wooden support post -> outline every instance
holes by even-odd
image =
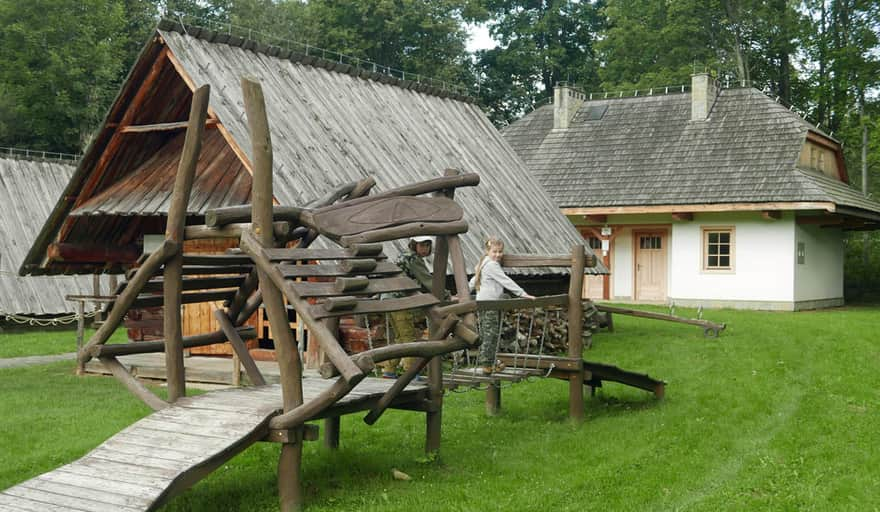
[[[428,364],[428,372],[429,400],[431,404],[430,410],[426,412],[426,433],[425,452],[430,454],[439,452],[441,443],[442,425],[443,380],[442,361],[441,357],[433,357]],[[441,300],[445,299],[446,287],[446,274],[448,266],[449,246],[447,237],[441,236],[436,239],[434,253],[432,283],[432,293]],[[441,329],[440,325],[432,322],[431,329],[431,339],[437,339]]]
[[[264,249],[274,247],[273,233],[272,143],[262,86],[258,82],[244,77],[242,83],[244,101],[252,144],[253,170],[252,201],[252,222],[254,234]],[[276,356],[279,364],[284,413],[288,413],[303,404],[301,364],[294,337],[290,329],[282,292],[261,269],[259,275],[260,286],[275,341]],[[279,460],[278,477],[280,508],[282,512],[300,511],[303,506],[303,496],[301,478],[302,446],[301,437],[302,430],[298,429],[292,443],[283,443]]]
[[[364,422],[370,425],[374,424],[395,399],[425,367],[431,361],[439,358],[435,357],[430,359],[423,358],[414,361],[408,369],[399,377],[379,400],[376,405],[364,418]]]
[[[157,411],[166,408],[169,404],[154,394],[139,381],[114,357],[102,357],[99,359],[105,367],[137,397],[153,409]]]
[[[324,444],[328,449],[335,450],[339,448],[341,419],[339,416],[325,418],[324,427]]]
[[[194,92],[184,144],[179,162],[166,225],[165,238],[183,245],[187,208],[201,148],[202,138],[209,100],[210,86],[204,85]],[[163,276],[164,295],[163,332],[166,344],[165,350],[168,394],[168,401],[173,403],[186,395],[183,341],[181,315],[182,275],[183,257],[181,249],[165,264]]]
[[[84,326],[85,322],[84,313],[84,300],[76,300],[77,316],[76,348],[78,354],[82,351],[84,339]],[[84,374],[85,371],[83,362],[77,359],[76,375],[80,376]]]
[[[584,420],[584,398],[583,389],[584,381],[583,358],[583,344],[582,340],[583,324],[582,296],[585,262],[585,249],[583,245],[577,244],[572,247],[572,261],[570,277],[568,312],[568,328],[569,358],[578,358],[580,370],[571,373],[569,377],[569,391],[570,419],[579,423]]]
[[[224,311],[218,309],[214,311],[214,315],[223,331],[229,340],[238,359],[244,367],[250,381],[254,386],[264,386],[266,382],[249,352],[246,345],[236,330],[229,318]],[[240,373],[240,367],[235,370]]]
[[[499,413],[501,406],[501,392],[500,381],[488,383],[485,402],[486,410],[486,414],[490,416],[495,416]]]

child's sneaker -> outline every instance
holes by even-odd
[[[496,361],[496,362],[493,368],[494,372],[499,372],[503,371],[506,367],[504,363],[500,361]]]
[[[382,374],[382,378],[385,379],[396,379],[398,375],[394,372],[383,372]]]

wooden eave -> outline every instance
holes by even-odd
[[[747,211],[802,210],[817,210],[831,212],[837,211],[838,207],[832,202],[764,202],[760,203],[729,203],[707,204],[649,205],[623,206],[575,207],[560,209],[563,214],[569,216],[594,216],[622,214],[674,214],[716,212]]]

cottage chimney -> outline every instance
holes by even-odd
[[[708,73],[701,73],[692,75],[691,98],[691,121],[705,121],[709,116],[718,94],[719,87],[717,81],[710,77]]]
[[[557,85],[554,90],[554,129],[568,129],[571,120],[585,100],[585,97],[583,93],[563,82]]]

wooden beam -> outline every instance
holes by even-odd
[[[273,184],[272,167],[273,157],[271,136],[264,95],[260,83],[244,76],[241,85],[253,154],[252,214],[253,234],[252,240],[254,251],[274,246],[273,227]],[[276,355],[279,365],[282,393],[283,417],[291,415],[307,406],[303,402],[302,369],[296,342],[291,331],[281,289],[267,274],[273,269],[258,267],[260,287],[275,340]],[[304,500],[301,477],[302,447],[302,429],[296,431],[291,442],[282,444],[277,476],[281,512],[301,511]],[[297,423],[284,425],[275,424],[273,428],[291,428],[301,426]],[[339,379],[344,384],[349,386],[349,380]]]
[[[217,239],[230,238],[235,239],[240,238],[243,231],[251,228],[251,224],[247,223],[236,224],[238,223],[215,228],[202,225],[194,225],[185,227],[184,236],[184,240]],[[273,232],[276,238],[281,241],[285,241],[289,239],[290,235],[290,224],[287,222],[276,222],[272,224]]]
[[[139,381],[114,357],[103,357],[99,359],[105,367],[138,398],[140,399],[152,409],[156,411],[166,408],[169,404],[154,394]]]
[[[693,212],[674,212],[671,214],[673,221],[679,221],[683,222],[688,221],[692,221],[694,216]]]
[[[671,213],[684,210],[697,213],[704,212],[747,211],[778,210],[822,210],[832,212],[836,211],[836,205],[831,202],[768,202],[766,203],[736,203],[714,204],[674,205],[621,206],[560,208],[561,213],[568,216],[603,214],[607,215],[614,214],[661,213]]]
[[[607,223],[608,216],[604,214],[588,214],[583,216],[584,220],[589,223],[599,224],[603,224]]]
[[[776,210],[762,210],[761,213],[762,218],[766,220],[778,220],[782,218],[782,211]]]
[[[585,256],[585,247],[579,244],[572,247],[570,281],[568,303],[568,356],[582,361],[583,343],[582,337],[583,329],[583,313],[582,302]],[[584,418],[583,384],[584,380],[583,371],[569,376],[569,399],[570,419],[576,422],[583,422]]]
[[[252,384],[256,386],[263,386],[267,384],[263,377],[243,340],[240,336],[227,315],[224,311],[218,309],[214,311],[214,315],[224,333],[229,340],[235,352],[238,356]]]
[[[115,357],[136,354],[164,352],[164,339],[155,341],[145,341],[129,343],[98,345],[90,348],[90,354],[94,357]],[[225,342],[229,339],[223,331],[216,331],[209,333],[183,337],[183,345],[186,349]],[[236,332],[243,339],[252,339],[256,337],[256,329],[249,327],[237,327]]]
[[[179,162],[166,224],[165,239],[183,245],[184,233],[188,203],[196,173],[196,167],[200,154],[210,94],[210,85],[203,85],[193,95],[184,144]],[[163,330],[166,346],[165,350],[168,396],[168,401],[173,403],[186,395],[181,310],[183,253],[179,251],[165,263],[163,278],[163,299],[164,304],[163,321]]]
[[[143,125],[128,125],[120,128],[120,133],[145,133],[163,131],[173,131],[186,129],[188,125],[188,121],[183,121],[179,122],[162,123]],[[217,119],[206,119],[205,128],[210,128],[215,127],[218,123]]]
[[[47,249],[47,258],[51,261],[59,261],[77,263],[135,263],[142,253],[137,245],[116,246],[82,243],[50,243]]]

